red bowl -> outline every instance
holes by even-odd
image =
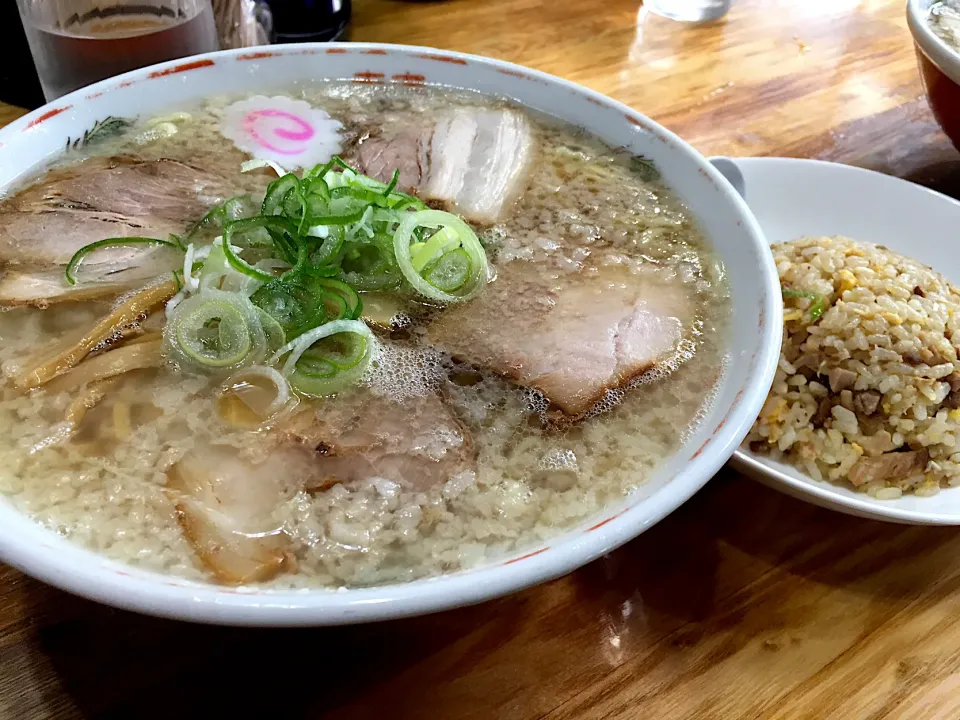
[[[929,26],[926,19],[930,8],[937,0],[907,0],[907,18],[917,53],[920,73],[930,106],[938,123],[956,147],[960,148],[960,51],[954,50],[936,35]]]

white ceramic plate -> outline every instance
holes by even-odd
[[[960,224],[960,202],[907,181],[854,167],[817,161],[781,158],[734,159],[744,178],[747,201],[771,244],[794,240],[804,236],[839,235],[880,244],[932,266],[953,282],[960,284],[960,253],[954,246],[953,230]],[[813,480],[794,468],[742,449],[735,454],[731,464],[755,479],[799,499],[853,515],[909,524],[960,525],[960,488],[944,490],[934,497],[905,496],[896,500],[878,500],[839,485]]]

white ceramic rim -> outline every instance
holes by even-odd
[[[933,511],[910,510],[894,506],[867,496],[859,497],[844,495],[827,483],[819,483],[810,478],[801,480],[787,474],[738,448],[731,459],[731,466],[738,470],[758,479],[765,484],[791,496],[819,506],[855,516],[903,524],[954,526],[960,524],[960,518],[955,514],[946,514]],[[858,174],[872,176],[892,185],[908,186],[911,193],[923,192],[955,206],[960,218],[960,202],[950,197],[903,179],[859,167],[819,160],[794,158],[766,157],[762,158],[731,158],[735,164],[745,169],[754,166],[775,163],[781,164],[814,165],[845,174]],[[960,492],[960,488],[952,488],[944,492]],[[746,193],[749,199],[750,188],[747,184]],[[936,496],[927,499],[936,502]],[[802,471],[795,469],[802,476]]]
[[[918,47],[937,67],[955,83],[960,84],[960,54],[953,49],[933,32],[926,20],[930,8],[936,0],[907,0],[907,20],[910,31]]]
[[[345,591],[228,591],[205,583],[158,583],[160,576],[116,563],[111,573],[76,566],[51,547],[38,546],[14,534],[0,537],[0,560],[32,576],[70,592],[117,607],[164,617],[224,625],[275,626],[337,625],[417,615],[478,603],[558,577],[594,560],[639,535],[689,499],[724,465],[747,433],[766,398],[777,365],[782,331],[782,311],[776,269],[769,252],[762,252],[756,280],[767,289],[760,304],[759,347],[755,359],[753,381],[739,387],[736,400],[709,439],[686,462],[682,478],[669,481],[663,489],[591,527],[589,533],[571,531],[557,536],[549,547],[477,569],[408,583]],[[383,50],[402,53],[428,53],[517,74],[572,92],[621,112],[628,121],[648,131],[697,164],[700,171],[734,207],[752,241],[765,251],[767,247],[762,231],[743,199],[710,163],[679,137],[626,105],[570,81],[507,62],[447,50],[375,43],[321,43],[269,47],[270,54],[281,55],[309,50],[375,53]],[[127,80],[135,80],[207,58],[216,61],[250,53],[248,48],[183,58],[127,73],[78,90],[21,118],[0,131],[0,142],[42,120],[53,104],[81,104],[86,97],[110,90]]]

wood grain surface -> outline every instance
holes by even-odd
[[[0,102],[0,127],[4,126],[12,122],[22,116],[27,111],[20,108],[4,104],[5,103]]]
[[[960,718],[960,535],[955,530],[890,525],[842,516],[782,496],[725,470],[686,506],[626,547],[564,578],[502,600],[435,616],[352,628],[268,631],[209,628],[136,616],[65,595],[9,569],[0,568],[0,719],[232,717],[577,719],[608,718]],[[902,0],[737,0],[725,22],[693,28],[646,16],[636,0],[451,0],[431,3],[355,0],[351,39],[419,44],[491,55],[567,77],[632,105],[679,133],[706,154],[810,156],[865,166],[955,192],[960,157],[937,129],[922,95]],[[10,122],[18,111],[0,107],[0,122]]]

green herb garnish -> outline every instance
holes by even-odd
[[[84,132],[83,136],[74,140],[68,137],[66,141],[66,150],[83,148],[110,138],[119,136],[133,126],[134,121],[126,118],[109,116],[101,120],[98,120],[90,129]]]
[[[653,161],[641,156],[634,156],[630,157],[630,162],[631,170],[639,176],[643,181],[656,181],[660,179],[660,173]]]
[[[826,299],[821,294],[810,292],[797,290],[790,288],[782,288],[782,297],[788,299],[806,299],[811,302],[807,311],[808,318],[810,323],[816,323],[821,317],[826,309]]]

